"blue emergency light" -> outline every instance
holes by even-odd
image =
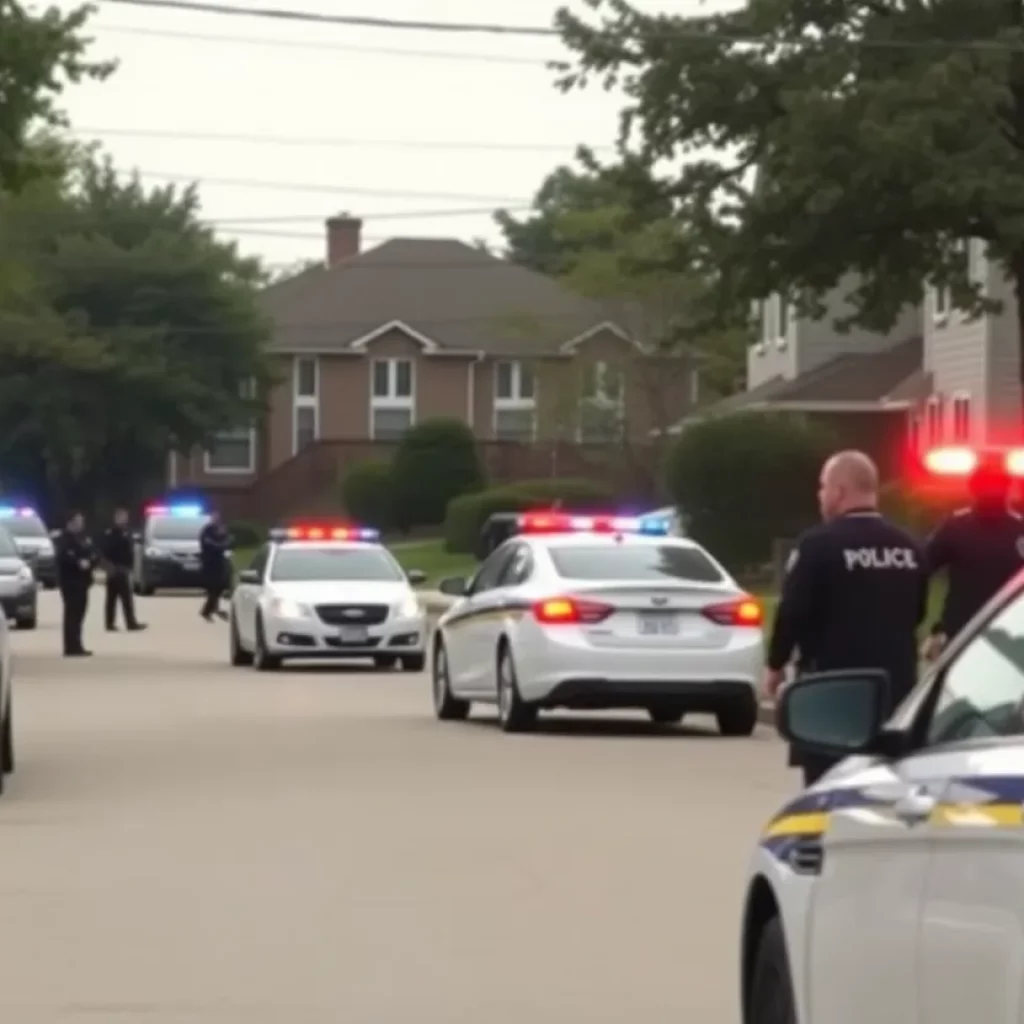
[[[187,518],[203,517],[206,513],[202,506],[197,504],[174,504],[170,505],[156,505],[147,507],[146,516],[169,516]]]
[[[34,509],[27,507],[0,506],[0,518],[9,518],[13,517],[26,518],[33,517],[37,514]]]

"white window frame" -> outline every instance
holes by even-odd
[[[929,447],[944,443],[945,434],[944,411],[942,396],[934,395],[927,400],[925,411],[925,435],[926,443]]]
[[[506,359],[497,361],[494,365],[493,378],[493,435],[496,440],[507,440],[499,434],[498,427],[499,414],[503,412],[531,412],[530,440],[536,440],[537,432],[537,419],[536,415],[537,403],[537,383],[536,376],[531,374],[533,393],[531,397],[522,397],[523,364],[521,360]],[[500,397],[499,390],[500,369],[503,365],[510,367],[512,395],[508,397]]]
[[[417,369],[415,360],[408,357],[382,357],[373,359],[370,366],[369,387],[370,398],[369,407],[369,435],[371,440],[376,440],[375,419],[374,413],[379,410],[408,410],[410,414],[409,423],[410,430],[416,423]],[[384,363],[388,365],[388,396],[376,396],[374,387],[376,374],[375,369],[377,363]],[[409,363],[410,371],[410,396],[397,396],[398,363]]]
[[[619,382],[619,393],[617,397],[610,397],[604,389],[604,380],[610,365],[602,359],[593,363],[594,377],[596,386],[594,394],[582,394],[581,399],[581,406],[597,408],[610,413],[616,413],[623,427],[625,426],[625,401],[626,383],[625,374],[615,366]],[[578,443],[601,443],[603,442],[588,441],[584,436],[582,417],[577,430]]]
[[[249,428],[237,428],[218,432],[213,436],[214,444],[219,439],[239,440],[244,434],[247,439],[248,445],[249,460],[245,467],[218,467],[211,465],[210,450],[204,451],[203,472],[208,475],[253,475],[256,470],[256,430],[254,426]]]
[[[792,308],[782,295],[777,293],[774,298],[775,312],[775,337],[776,347],[781,350],[785,349],[788,343],[789,332],[792,316]]]
[[[292,455],[299,454],[299,409],[312,409],[314,413],[314,440],[318,440],[320,436],[320,413],[321,369],[320,358],[313,356],[298,355],[293,358],[293,404],[292,427]],[[300,394],[299,388],[301,376],[299,367],[304,363],[312,362],[314,369],[314,395],[306,395]]]
[[[973,412],[970,392],[958,391],[950,396],[951,439],[954,444],[969,444],[972,436],[972,418]],[[962,409],[965,414],[965,429],[961,437],[958,428],[958,414]]]
[[[911,452],[915,454],[919,453],[922,448],[922,440],[924,432],[924,426],[922,413],[914,408],[907,413],[907,437],[908,447]]]

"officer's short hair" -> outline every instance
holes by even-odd
[[[879,488],[879,472],[873,460],[866,453],[856,450],[845,450],[837,453],[830,458],[828,463],[830,472],[839,476],[841,482],[847,485],[850,489],[862,494],[875,494]]]

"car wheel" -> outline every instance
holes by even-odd
[[[471,708],[470,702],[456,698],[451,694],[447,654],[444,644],[439,642],[435,647],[432,663],[432,691],[435,714],[438,719],[444,721],[466,720]]]
[[[267,649],[262,618],[258,617],[256,623],[255,651],[253,657],[253,663],[258,671],[272,671],[281,667],[281,659],[268,653]]]
[[[511,652],[507,645],[503,645],[499,652],[497,664],[497,693],[499,725],[503,731],[509,733],[529,731],[536,723],[538,709],[522,700],[519,690],[517,676]]]
[[[425,665],[425,655],[421,654],[402,656],[400,660],[403,672],[423,672]]]
[[[745,1024],[796,1024],[796,1016],[792,982],[781,922],[778,917],[774,917],[766,925],[762,933],[754,964],[751,982],[749,1003],[745,1013]]]
[[[0,728],[0,779],[5,774],[13,773],[15,766],[15,758],[13,732],[12,704],[9,698]]]
[[[37,617],[36,613],[31,615],[16,619],[16,625],[19,630],[33,630],[37,628]]]
[[[230,661],[233,666],[239,667],[252,665],[253,661],[253,654],[245,650],[241,645],[240,638],[235,618],[232,616],[230,622],[229,635],[230,633]]]
[[[752,735],[755,730],[758,719],[758,708],[756,700],[752,697],[743,701],[736,701],[718,710],[716,716],[720,732],[725,736],[734,737],[744,737]]]
[[[396,662],[395,656],[378,655],[373,658],[375,667],[379,669],[394,669]]]
[[[648,708],[648,714],[653,724],[661,726],[668,726],[677,725],[681,723],[684,717],[684,713],[672,709],[660,708]]]

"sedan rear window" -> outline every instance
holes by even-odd
[[[723,582],[724,576],[704,552],[696,548],[672,545],[639,545],[623,544],[594,546],[553,546],[548,549],[557,572],[564,578],[578,580],[610,580],[632,582],[656,582],[668,580],[709,583]]]

